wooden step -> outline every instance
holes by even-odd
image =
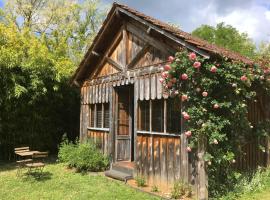
[[[119,171],[111,169],[112,170],[105,171],[105,175],[112,178],[122,181],[127,182],[127,180],[132,179],[133,177],[132,175]]]

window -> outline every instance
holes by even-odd
[[[107,103],[108,104],[104,104],[104,128],[109,128],[110,123],[109,125],[110,122],[109,117],[110,117],[109,114],[109,104]]]
[[[164,132],[164,101],[162,100],[153,100],[152,103],[152,131],[155,132]]]
[[[109,122],[110,124],[109,115],[109,104],[107,103],[101,104],[103,103],[98,103],[100,104],[91,104],[90,107],[90,117],[89,124],[91,128],[109,128]]]
[[[164,133],[169,133],[176,134],[181,132],[181,102],[177,99],[170,98],[166,99],[143,101],[138,101],[138,120],[137,118],[138,131],[142,131]],[[150,122],[150,118],[151,120],[151,125]]]
[[[150,101],[139,101],[138,107],[139,105],[138,122],[138,130],[145,131],[150,131],[150,115],[149,111],[150,113],[149,105]]]
[[[166,105],[167,111],[167,132],[170,133],[180,133],[181,131],[181,106],[180,101],[175,100],[177,99],[171,99],[171,98],[167,100],[167,107]]]
[[[96,105],[92,104],[90,106],[90,127],[95,127],[95,121],[94,123],[95,115],[94,117],[95,113],[95,106]]]

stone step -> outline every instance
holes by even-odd
[[[111,168],[113,170],[128,174],[131,176],[133,176],[134,169],[129,167],[123,166],[120,165],[116,163],[117,164],[113,164]]]
[[[111,169],[107,171],[105,171],[105,175],[112,178],[122,181],[126,182],[128,180],[133,178],[133,176],[129,174],[119,171],[118,171]]]

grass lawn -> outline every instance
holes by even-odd
[[[16,177],[16,169],[14,165],[10,164],[3,165],[0,165],[0,200],[6,200],[35,200],[39,199],[68,200],[70,199],[75,200],[93,199],[102,200],[112,199],[113,200],[128,200],[126,199],[150,200],[159,199],[135,190],[118,181],[107,179],[106,177],[99,175],[91,175],[87,174],[83,175],[66,169],[62,164],[48,164],[44,170],[44,175],[42,178],[38,179],[32,176],[28,176]]]

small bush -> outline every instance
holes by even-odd
[[[158,186],[154,185],[153,184],[151,191],[154,192],[159,192]]]
[[[65,139],[61,144],[59,149],[59,153],[58,156],[60,161],[66,163],[69,167],[73,167],[77,169],[79,171],[95,171],[93,172],[101,171],[105,170],[108,166],[109,164],[109,160],[107,156],[103,155],[92,141],[89,141],[85,143],[80,143],[76,142],[75,144],[68,142]]]
[[[171,193],[171,197],[174,199],[178,199],[184,197],[191,197],[192,193],[192,189],[191,189],[190,185],[186,184],[181,181],[178,181],[174,183],[173,189]]]
[[[135,176],[135,180],[138,187],[145,187],[146,186],[146,182],[145,177],[141,176],[137,176],[136,178]]]

